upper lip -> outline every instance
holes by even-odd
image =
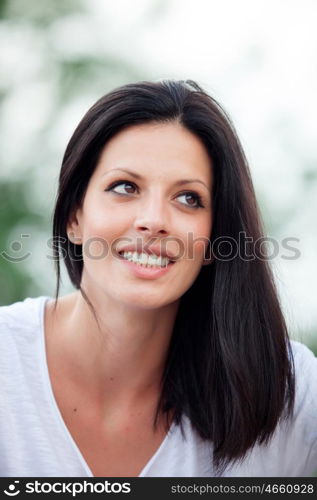
[[[131,244],[118,249],[118,253],[131,251],[129,252],[132,252],[145,253],[149,255],[153,255],[154,254],[158,256],[165,257],[172,261],[175,261],[176,259],[169,251],[162,249],[160,245],[152,246],[148,248],[146,247],[138,247],[135,245]]]

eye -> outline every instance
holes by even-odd
[[[118,194],[133,194],[136,188],[135,184],[128,181],[118,181],[113,183],[105,190],[108,191],[112,191]],[[115,190],[115,188],[119,187],[120,185],[120,190]],[[128,186],[128,188],[126,191],[126,186]],[[131,189],[132,187],[132,191]]]
[[[134,183],[129,181],[122,180],[118,181],[112,183],[105,191],[107,192],[111,191],[119,195],[125,195],[134,194],[138,188]],[[190,208],[196,209],[200,207],[204,207],[200,196],[198,193],[189,191],[181,194],[176,198],[185,198],[186,201],[181,203],[186,206]]]
[[[195,208],[204,207],[204,204],[203,206],[201,198],[197,193],[193,192],[187,192],[178,196],[178,198],[182,197],[186,199],[186,203],[180,202],[183,203],[183,204],[188,206],[191,208]]]

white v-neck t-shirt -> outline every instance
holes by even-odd
[[[45,304],[49,297],[37,297],[0,307],[0,477],[92,477],[93,475],[65,424],[55,400],[50,380],[46,358],[44,328],[44,314]],[[294,416],[289,425],[283,422],[278,425],[273,437],[267,446],[255,446],[241,463],[228,468],[222,476],[231,477],[300,477],[312,475],[317,471],[317,359],[307,347],[297,342],[292,342],[296,371],[296,395]],[[140,473],[138,477],[214,477],[211,442],[202,440],[192,426],[188,418],[183,416],[185,440],[178,425],[173,424],[160,446]]]

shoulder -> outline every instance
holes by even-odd
[[[23,301],[0,307],[0,382],[2,401],[7,398],[11,398],[11,396],[21,385],[23,380],[25,380],[27,373],[36,371],[36,357],[38,352],[41,352],[42,340],[44,307],[47,297],[39,297],[37,298],[28,298]]]
[[[291,340],[290,344],[291,344],[292,353],[294,358],[295,364],[300,364],[304,361],[316,362],[317,360],[317,359],[313,352],[304,344],[294,340]]]
[[[267,477],[300,477],[312,475],[317,469],[317,359],[312,351],[302,343],[295,341],[291,341],[290,357],[294,359],[295,387],[295,394],[294,411],[289,419],[281,419],[274,433],[268,443],[256,445],[239,465],[235,465],[228,471],[228,475],[234,476]]]
[[[312,351],[305,345],[296,341],[291,341],[291,345],[294,362],[295,380],[295,400],[294,417],[297,418],[306,416],[308,418],[310,417],[317,420],[317,359]],[[316,428],[316,440],[317,438],[317,426]]]
[[[44,296],[42,296],[35,298],[27,298],[22,301],[16,302],[12,304],[0,307],[0,334],[3,334],[5,331],[12,330],[16,331],[20,329],[25,330],[31,328],[33,329],[40,326],[42,319],[44,306],[48,297]]]
[[[305,345],[299,342],[295,341],[291,341],[291,346],[294,363],[295,375],[296,384],[297,390],[303,389],[305,387],[313,385],[317,391],[317,359],[314,353]]]
[[[295,377],[295,402],[293,415],[286,439],[288,439],[292,442],[293,450],[293,460],[300,462],[306,460],[306,466],[310,473],[316,472],[317,466],[317,365],[317,359],[312,351],[306,345],[293,341],[291,343],[294,361]]]

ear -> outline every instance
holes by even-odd
[[[67,234],[69,241],[70,241],[74,244],[82,245],[82,234],[80,222],[80,209],[79,209],[71,216],[67,225]]]

